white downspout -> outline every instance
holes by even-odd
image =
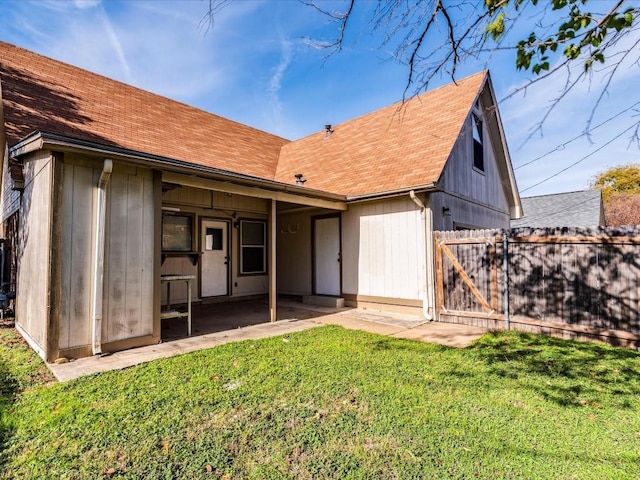
[[[112,172],[113,162],[108,159],[104,159],[103,169],[98,182],[98,192],[96,218],[95,241],[94,274],[94,285],[92,299],[92,351],[94,355],[102,355],[101,344],[102,320],[103,312],[103,285],[104,263],[105,228],[106,210],[106,189]]]
[[[421,212],[422,229],[424,233],[425,257],[425,291],[423,299],[423,316],[428,320],[433,320],[434,318],[429,309],[436,304],[432,300],[432,293],[434,289],[433,283],[432,266],[432,217],[432,213],[429,204],[429,194],[426,198],[427,206],[416,195],[414,189],[409,192],[411,200],[420,208]]]

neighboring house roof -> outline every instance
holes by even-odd
[[[228,174],[240,174],[283,185],[295,185],[295,174],[303,173],[308,192],[354,197],[435,186],[475,101],[483,91],[493,98],[488,72],[482,72],[407,100],[333,127],[330,136],[323,131],[293,142],[224,118],[8,44],[0,41],[0,78],[7,143],[10,147],[29,140],[39,132],[148,155],[171,161],[186,162],[183,167],[194,169],[199,166],[198,174],[203,176],[208,168]],[[514,205],[520,206],[504,138],[495,147],[503,149],[500,175]],[[502,138],[501,125],[491,128]]]
[[[287,140],[233,121],[46,57],[0,41],[0,72],[7,142],[10,147],[37,130],[87,141],[263,178],[272,178],[281,147]]]
[[[540,228],[555,227],[591,227],[604,225],[602,198],[600,189],[580,191],[521,198],[524,215],[521,219],[511,221],[511,228],[528,227]]]
[[[307,181],[306,185],[312,188],[352,195],[359,195],[389,191],[402,187],[423,186],[437,181],[487,76],[485,71],[451,84],[432,90],[421,95],[332,127],[333,133],[322,131],[283,146],[274,179],[284,182],[291,181],[296,173],[302,173]]]

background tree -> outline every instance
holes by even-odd
[[[610,198],[613,194],[618,193],[633,194],[640,195],[640,164],[631,164],[612,167],[598,174],[594,179],[591,186],[602,191],[603,197],[605,201]]]
[[[640,164],[628,164],[610,168],[598,174],[592,182],[591,187],[602,190],[607,225],[640,225]]]
[[[640,194],[617,193],[613,193],[605,203],[605,218],[608,226],[631,225],[640,225]]]

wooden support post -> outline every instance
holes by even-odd
[[[277,306],[276,257],[276,217],[276,200],[272,198],[270,207],[269,224],[270,239],[269,244],[269,297],[270,319],[271,323],[277,321]]]

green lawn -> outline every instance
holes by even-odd
[[[627,350],[516,333],[487,335],[469,349],[455,349],[374,335],[335,327],[322,327],[285,337],[232,344],[63,384],[53,384],[44,369],[10,328],[0,329],[0,380],[2,384],[2,450],[0,478],[75,479],[123,478],[165,479],[388,478],[411,479],[471,478],[640,479],[640,354]]]

